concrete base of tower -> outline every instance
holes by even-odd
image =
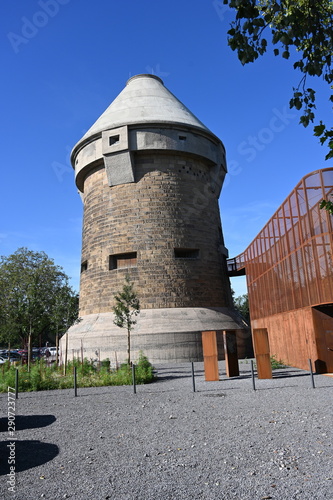
[[[217,339],[219,355],[219,359],[224,359],[222,330],[237,330],[238,358],[243,358],[252,354],[251,334],[234,311],[224,308],[166,308],[164,309],[146,309],[141,311],[137,318],[137,323],[131,333],[131,358],[133,362],[137,360],[141,350],[152,363],[203,361],[201,331],[214,330],[218,332]],[[93,360],[101,360],[109,358],[112,366],[127,361],[127,330],[113,324],[114,313],[99,313],[85,316],[68,330],[68,345],[67,356],[68,360],[84,357]],[[66,345],[66,335],[64,335],[60,342],[61,359],[64,360]]]

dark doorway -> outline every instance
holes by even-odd
[[[333,304],[325,304],[323,305],[319,305],[312,308],[316,342],[318,353],[318,360],[315,361],[316,373],[333,373]]]

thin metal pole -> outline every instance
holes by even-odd
[[[312,366],[312,362],[310,358],[308,361],[309,361],[309,365],[311,378],[312,388],[315,388],[314,377]]]
[[[132,364],[132,375],[133,387],[133,391],[135,395],[136,393],[136,386],[135,371],[135,364]]]
[[[18,370],[16,367],[15,380],[15,398],[18,399],[18,391],[19,375]]]
[[[193,361],[192,363],[191,361],[192,374],[192,378],[193,392],[196,392],[195,381],[194,365]]]
[[[256,390],[255,383],[254,365],[253,360],[251,360],[251,370],[252,380],[253,390]]]
[[[74,367],[74,394],[76,398],[77,396],[77,369],[78,368]]]

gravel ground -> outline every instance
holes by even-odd
[[[316,389],[312,388],[309,373],[292,368],[274,371],[274,380],[256,380],[256,392],[252,387],[249,363],[242,361],[240,365],[241,377],[228,379],[225,375],[224,362],[220,362],[220,382],[204,382],[203,363],[195,363],[196,379],[196,393],[192,391],[191,364],[165,365],[156,367],[159,379],[153,384],[137,387],[137,395],[131,387],[109,387],[78,389],[78,397],[70,390],[22,393],[16,401],[16,429],[14,439],[7,433],[7,395],[1,395],[2,417],[0,421],[3,441],[0,451],[0,498],[18,500],[56,499],[179,500],[187,499],[258,500],[268,499],[281,500],[312,500],[333,499],[332,439],[333,377],[315,375]],[[9,491],[8,462],[11,451],[15,456],[15,492]],[[15,442],[15,447],[8,447],[9,442]]]

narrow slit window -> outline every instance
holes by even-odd
[[[179,138],[180,141],[186,141],[186,136],[184,136],[180,135]]]
[[[181,248],[175,248],[174,251],[174,255],[176,259],[192,259],[192,260],[200,258],[199,257],[199,249]]]
[[[85,271],[87,271],[88,265],[87,261],[85,261],[81,263],[81,273]]]
[[[109,270],[113,270],[117,269],[135,267],[137,266],[137,252],[131,252],[127,253],[111,255],[109,257]]]
[[[119,143],[120,136],[118,135],[113,136],[109,137],[109,145],[111,146],[116,144]]]

